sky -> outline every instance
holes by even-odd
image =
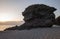
[[[54,12],[57,18],[60,14],[60,0],[0,0],[0,21],[23,21],[24,16],[23,18],[22,13],[25,9],[27,7],[30,5],[35,4],[43,4],[51,6],[56,8],[57,10]]]

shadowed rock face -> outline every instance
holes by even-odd
[[[48,6],[43,4],[33,4],[35,5],[31,5],[27,7],[24,11],[25,12],[22,12],[23,17],[24,15],[24,19],[25,23],[22,25],[16,28],[15,26],[14,29],[14,30],[17,29],[21,30],[26,29],[36,28],[43,27],[51,27],[52,26],[54,21],[55,21],[55,14],[53,13],[56,9],[53,7]],[[10,29],[11,29],[11,28],[10,27]]]
[[[53,7],[48,6],[43,4],[34,4],[36,5],[31,5],[25,9],[25,10],[22,14],[24,17],[25,25],[28,26],[34,26],[47,27],[51,27],[52,26],[54,21],[55,21],[55,14],[53,13],[56,9]]]
[[[55,21],[55,25],[60,25],[60,16],[58,17],[57,17]]]

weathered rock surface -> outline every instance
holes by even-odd
[[[55,25],[60,25],[60,16],[56,18],[55,21]]]
[[[54,11],[57,10],[53,7],[48,6],[43,4],[34,4],[36,5],[31,5],[25,9],[25,10],[22,14],[24,17],[25,24],[22,25],[26,26],[30,27],[28,26],[35,27],[51,27],[52,26],[54,21],[55,21],[55,16]]]

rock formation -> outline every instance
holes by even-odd
[[[16,28],[16,29],[20,30],[27,29],[35,28],[44,27],[52,27],[53,23],[55,20],[55,16],[54,11],[57,10],[53,7],[48,6],[43,4],[33,4],[35,5],[31,5],[27,7],[24,11],[25,12],[22,12],[23,17],[24,15],[24,19],[22,19],[26,22],[24,24]],[[7,30],[10,28],[6,29]],[[15,28],[15,27],[14,26],[14,28]]]
[[[55,25],[60,25],[60,16],[58,17],[57,17],[55,21]]]

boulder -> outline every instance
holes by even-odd
[[[29,26],[27,27],[31,26],[36,27],[34,26],[39,27],[51,27],[52,26],[54,21],[55,21],[55,16],[54,11],[57,10],[53,7],[48,6],[43,4],[36,4],[28,6],[22,14],[24,17],[24,22],[25,20],[24,26]]]

